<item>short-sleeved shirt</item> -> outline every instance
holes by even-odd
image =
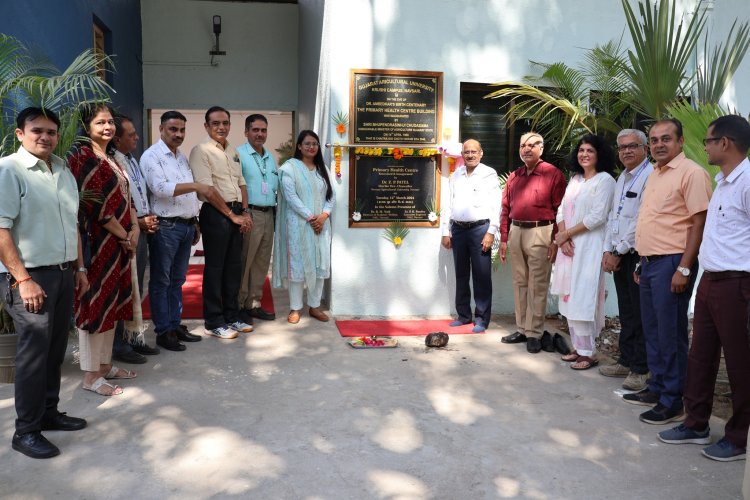
[[[58,264],[75,260],[78,252],[78,239],[77,220],[79,201],[77,182],[63,159],[53,155],[50,159],[52,167],[51,173],[45,162],[20,147],[16,153],[0,159],[0,228],[9,229],[21,261],[28,268]],[[7,268],[0,262],[0,272],[7,272]]]
[[[189,219],[198,215],[200,207],[196,192],[189,192],[175,197],[174,192],[177,184],[193,183],[194,179],[186,157],[178,150],[175,155],[163,141],[159,141],[147,149],[141,157],[140,166],[148,187],[150,207],[153,213],[161,217],[177,217]]]
[[[502,210],[500,226],[501,242],[507,242],[511,220],[530,221],[540,221],[555,220],[558,208],[565,193],[566,185],[565,177],[559,169],[550,163],[540,161],[529,174],[524,165],[512,172],[508,178],[502,197]]]
[[[240,166],[239,157],[227,141],[224,147],[212,138],[205,142],[195,146],[191,151],[189,159],[189,164],[196,182],[205,184],[215,187],[221,195],[225,202],[237,202],[242,200],[242,190],[245,185]]]
[[[277,193],[279,185],[279,179],[276,162],[273,156],[264,148],[261,156],[248,142],[237,148],[237,152],[239,156],[242,174],[245,181],[248,195],[248,203],[257,206],[275,206]]]
[[[721,171],[716,175],[717,186],[709,205],[699,256],[700,263],[705,270],[714,272],[729,271],[741,271],[750,272],[750,162],[746,157],[726,178]]]
[[[681,153],[661,168],[655,167],[644,188],[643,198],[636,227],[636,251],[644,256],[678,254],[685,252],[688,231],[692,224],[691,217],[696,214],[707,210],[712,191],[710,177],[707,171]]]

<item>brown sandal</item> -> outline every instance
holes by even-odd
[[[587,356],[580,356],[577,361],[570,365],[571,369],[578,370],[587,370],[594,367],[598,365],[598,360],[592,358]]]
[[[574,362],[578,361],[579,357],[580,357],[576,351],[564,355],[559,358],[563,361],[568,362]]]

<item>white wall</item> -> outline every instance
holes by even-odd
[[[206,109],[213,105],[220,105],[228,109],[266,109],[282,111],[294,111],[297,105],[298,83],[298,10],[295,4],[283,4],[166,0],[150,0],[141,2],[143,42],[144,109],[160,108],[177,109]],[[218,66],[211,66],[209,52],[213,48],[212,15],[222,15],[222,32],[220,36],[220,47],[228,55],[215,57]]]
[[[561,0],[533,0],[524,2],[448,0],[329,0],[324,4],[331,28],[323,34],[330,37],[330,51],[320,56],[330,61],[330,113],[349,110],[349,68],[374,68],[444,72],[442,123],[446,140],[458,141],[460,82],[494,82],[521,79],[532,71],[529,60],[548,62],[563,60],[574,66],[580,61],[584,49],[623,35],[624,45],[630,40],[619,0],[580,0],[574,3]],[[347,221],[351,208],[348,201],[348,166],[346,160],[342,164],[343,177],[337,182],[333,249],[332,308],[336,315],[444,315],[453,312],[454,282],[451,253],[440,246],[439,229],[413,228],[399,250],[382,237],[382,229],[349,229]],[[513,313],[513,302],[510,270],[507,266],[494,273],[493,313]],[[747,14],[747,0],[726,0],[721,16]],[[609,276],[607,314],[617,314],[616,295]],[[441,193],[445,202],[448,193],[447,166],[444,161]],[[732,98],[739,102],[750,97],[747,90],[738,85]],[[693,1],[680,2],[681,9],[691,8]]]

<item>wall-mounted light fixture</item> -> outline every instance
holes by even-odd
[[[209,52],[211,56],[222,56],[226,55],[226,51],[220,51],[220,44],[219,35],[221,34],[222,28],[221,16],[217,15],[214,15],[212,20],[213,26],[213,32],[215,36],[215,44],[212,50]]]

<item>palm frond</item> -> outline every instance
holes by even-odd
[[[709,165],[702,141],[706,134],[710,123],[719,117],[729,113],[716,103],[706,103],[698,105],[697,109],[685,100],[668,106],[667,111],[682,123],[684,140],[683,149],[686,156],[699,164],[708,171],[712,180],[719,170],[717,166]]]
[[[687,90],[692,84],[691,75],[687,75],[686,69],[692,52],[695,48],[706,21],[705,12],[700,9],[703,0],[699,0],[698,5],[687,26],[676,20],[676,8],[673,1],[670,9],[670,0],[660,0],[652,6],[646,0],[638,1],[640,21],[636,16],[628,0],[621,0],[627,23],[633,42],[633,50],[628,50],[629,65],[622,68],[631,82],[631,90],[635,104],[642,113],[653,119],[658,119],[667,115],[666,106],[677,98],[688,94]]]
[[[740,24],[735,35],[735,28],[737,28],[737,20],[735,20],[724,43],[720,44],[710,51],[708,45],[708,36],[705,37],[704,46],[703,63],[697,70],[697,86],[698,102],[703,103],[718,103],[745,55],[750,45],[750,26],[747,21]]]

